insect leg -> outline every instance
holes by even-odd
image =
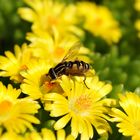
[[[85,81],[86,81],[86,76],[84,74],[84,80],[83,81],[85,85],[88,89],[90,89],[87,85]]]

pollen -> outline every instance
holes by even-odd
[[[60,57],[64,56],[65,50],[63,48],[59,47],[57,47],[54,52],[54,53],[56,57]]]
[[[46,87],[50,89],[52,89],[54,85],[54,83],[49,82],[45,82]]]
[[[52,27],[52,25],[57,25],[58,23],[58,22],[57,18],[50,16],[48,16],[48,21]]]
[[[12,107],[12,103],[9,101],[5,100],[1,102],[0,103],[0,115],[2,115],[10,111],[11,107]]]
[[[45,84],[42,85],[42,90],[45,92],[47,92],[53,89],[54,85],[55,84],[47,81],[43,83]]]
[[[21,72],[23,70],[27,70],[29,68],[25,65],[22,65],[20,68]]]
[[[100,25],[99,26],[103,23],[101,18],[97,18],[96,21],[96,25]]]
[[[75,112],[83,114],[86,112],[87,112],[87,109],[88,111],[91,107],[92,102],[91,98],[85,95],[83,96],[84,95],[81,96],[75,100],[74,107],[75,108],[73,108]]]

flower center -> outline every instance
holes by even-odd
[[[9,112],[12,106],[12,103],[9,101],[5,100],[1,102],[0,103],[0,116],[5,114]]]
[[[51,27],[53,25],[57,25],[58,23],[58,22],[57,18],[50,16],[48,16],[48,23],[50,23]]]
[[[60,56],[62,59],[63,54],[64,56],[65,50],[63,48],[59,47],[57,47],[54,52],[55,56],[59,58]]]
[[[91,107],[92,101],[90,97],[86,95],[83,95],[81,96],[75,100],[73,105],[72,109],[74,112],[83,116],[87,114],[89,111],[86,110],[89,110]]]
[[[45,93],[50,91],[54,88],[55,84],[47,81],[43,83],[45,84],[42,85],[42,89],[46,92]]]
[[[102,24],[102,19],[101,18],[97,18],[95,22],[97,26],[103,25]]]
[[[49,81],[44,81],[41,86],[40,89],[41,87],[41,91],[44,95],[45,94],[52,91],[55,86],[55,84]]]
[[[60,86],[57,82],[45,81],[42,83],[41,90],[43,94],[50,92],[62,92],[62,88]]]
[[[20,71],[23,71],[28,69],[29,68],[25,65],[23,65],[20,67]]]

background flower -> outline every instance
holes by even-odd
[[[31,99],[23,98],[22,99],[20,98],[18,99],[19,96],[21,91],[19,90],[14,89],[11,85],[8,85],[7,89],[1,82],[0,84],[0,126],[8,131],[14,131],[17,133],[21,133],[25,132],[27,128],[31,130],[33,130],[34,129],[31,123],[38,124],[39,124],[39,120],[33,115],[36,113],[37,113],[40,106],[36,101],[32,101]]]
[[[31,63],[28,67],[28,70],[26,72],[22,72],[21,74],[24,78],[23,83],[21,85],[22,92],[30,96],[30,98],[37,99],[41,98],[44,92],[43,93],[43,89],[41,89],[41,85],[42,87],[44,83],[45,85],[45,81],[47,81],[46,76],[45,76],[48,72],[50,68],[50,65],[49,65],[45,62],[41,60],[39,61],[35,61]]]
[[[95,3],[87,2],[79,2],[77,5],[78,9],[78,13],[81,18],[83,18],[84,22],[83,23],[83,27],[90,32],[95,36],[100,36],[106,41],[109,43],[116,42],[118,42],[121,36],[121,32],[118,26],[118,22],[116,21],[115,20],[113,16],[107,7],[101,6],[96,5]],[[87,13],[88,11],[88,15]]]
[[[14,54],[12,52],[8,51],[5,52],[5,55],[7,56],[2,56],[1,54],[0,59],[0,76],[7,77],[11,77],[9,78],[15,82],[22,82],[23,79],[21,75],[20,74],[21,71],[24,71],[28,69],[27,65],[34,59],[32,53],[31,49],[28,48],[27,44],[23,44],[21,48],[19,47],[21,46],[15,45],[15,49]]]
[[[39,140],[37,139],[42,140],[46,139],[49,140],[60,140],[58,139],[65,140],[74,140],[74,137],[71,135],[66,136],[66,134],[64,130],[63,129],[56,131],[56,135],[52,130],[50,130],[46,128],[42,128],[40,133],[38,132],[34,132],[36,131],[27,134],[25,137],[26,140]]]
[[[52,33],[55,27],[56,28],[57,28],[61,34],[65,34],[67,32],[71,32],[78,35],[82,35],[83,33],[81,29],[76,26],[78,20],[76,17],[76,9],[75,5],[71,4],[66,6],[64,3],[60,3],[56,1],[49,0],[43,0],[39,1],[35,0],[33,1],[25,0],[25,2],[32,8],[19,8],[19,13],[23,19],[27,20],[28,21],[33,22],[33,27],[32,25],[33,32],[36,30],[44,30],[50,33]]]
[[[70,34],[66,34],[64,35],[59,32],[57,28],[56,27],[53,34],[48,34],[47,32],[43,31],[35,31],[33,34],[32,32],[27,34],[27,38],[30,42],[30,46],[32,50],[33,54],[33,56],[39,58],[44,59],[51,65],[55,65],[62,61],[62,60],[67,53],[69,49],[79,42],[79,53],[77,53],[77,59],[81,59],[89,62],[89,58],[84,55],[86,55],[91,52],[90,51],[90,50],[84,46],[76,36]],[[49,60],[48,58],[49,55]]]
[[[19,140],[23,140],[25,139],[21,136],[13,132],[7,132],[2,135],[0,137],[1,140],[16,140],[14,139]]]
[[[117,122],[117,127],[119,128],[119,132],[123,134],[125,136],[132,136],[132,140],[139,140],[140,138],[140,132],[139,134],[140,130],[140,97],[134,93],[130,92],[126,92],[125,95],[122,95],[121,94],[120,99],[119,103],[123,110],[122,112],[120,109],[113,108],[112,111],[113,111],[113,115],[112,113],[113,118],[112,120],[116,122]]]

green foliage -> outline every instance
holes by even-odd
[[[21,20],[21,19],[17,13],[18,6],[19,7],[20,7],[24,5],[23,1],[21,0],[0,0],[0,53],[1,53],[6,50],[12,50],[15,43],[16,44],[22,44],[25,39],[25,33],[30,30],[30,28],[29,23],[26,22]]]

